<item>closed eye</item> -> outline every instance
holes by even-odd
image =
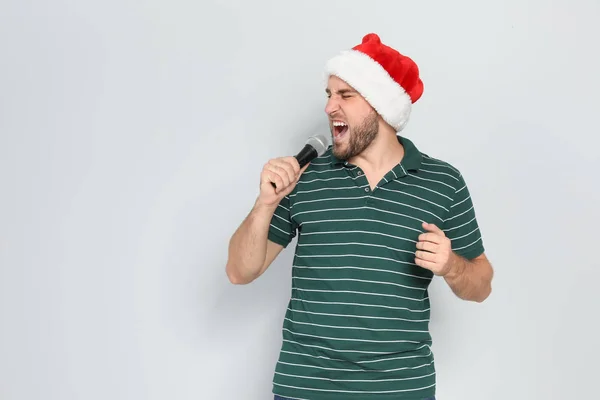
[[[343,99],[347,99],[353,97],[353,95],[357,94],[358,93],[354,90],[348,89],[341,89],[337,91],[336,94],[340,95]],[[330,90],[328,89],[326,89],[326,93],[328,98],[332,97],[330,96],[332,95]]]

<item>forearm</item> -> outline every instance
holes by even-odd
[[[485,300],[491,292],[491,283],[493,275],[493,270],[488,260],[484,257],[473,260],[468,260],[452,252],[452,265],[449,271],[444,277],[446,281],[454,293],[461,299],[481,302]]]
[[[231,282],[240,284],[252,282],[260,273],[265,262],[267,250],[268,233],[271,220],[277,205],[271,206],[266,206],[262,205],[257,202],[251,211],[233,235],[230,241],[228,251],[228,259],[226,267],[226,272]]]

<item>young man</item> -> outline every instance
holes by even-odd
[[[455,167],[420,152],[411,141],[399,135],[408,121],[412,104],[422,96],[423,88],[418,69],[412,60],[382,43],[376,34],[368,34],[359,45],[332,58],[327,64],[327,104],[325,110],[329,120],[333,143],[326,153],[301,169],[293,156],[270,160],[262,169],[259,195],[252,210],[231,238],[226,272],[232,284],[247,284],[259,277],[297,234],[298,240],[294,259],[291,297],[283,324],[283,342],[273,381],[275,399],[347,400],[352,399],[430,399],[435,397],[435,370],[429,331],[430,306],[427,287],[434,276],[442,277],[459,298],[480,302],[490,295],[493,270],[486,257],[472,201],[463,176]]]

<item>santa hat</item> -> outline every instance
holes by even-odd
[[[421,96],[423,92],[423,83],[420,78],[418,68],[413,60],[392,48],[382,44],[378,35],[371,33],[364,36],[362,43],[349,50],[345,50],[328,61],[325,68],[326,76],[334,75],[345,81],[362,95],[388,124],[392,126],[397,132],[402,130],[408,121],[412,106]]]

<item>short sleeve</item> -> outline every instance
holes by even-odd
[[[473,202],[465,180],[461,174],[459,177],[454,196],[449,211],[443,225],[443,230],[446,235],[451,241],[452,250],[457,254],[467,259],[471,259],[481,255],[484,251],[483,238],[477,220]]]
[[[284,197],[283,197],[275,211],[270,223],[268,235],[268,239],[285,247],[289,244],[296,235],[297,228],[291,217],[291,207],[289,195]]]

